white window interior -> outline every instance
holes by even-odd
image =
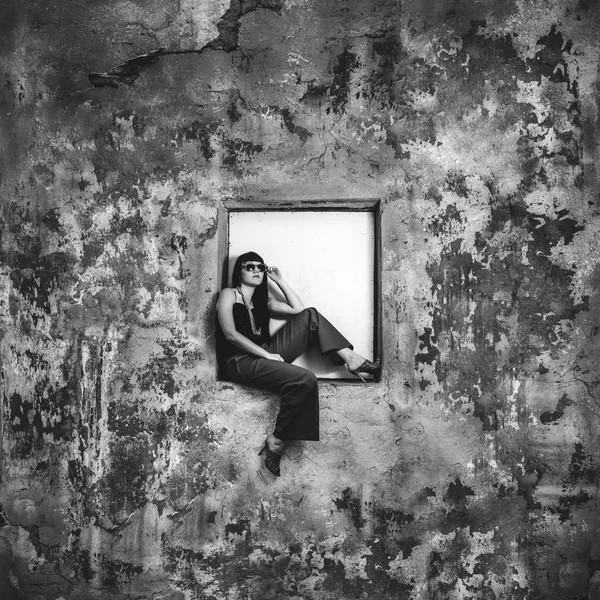
[[[314,306],[351,342],[358,353],[373,360],[374,323],[375,227],[373,211],[231,211],[229,215],[229,286],[235,261],[240,254],[252,250],[261,255],[267,265],[279,267],[284,278],[298,294],[306,307]],[[334,367],[325,362],[316,351],[312,351],[298,358],[294,363],[311,370],[319,377],[335,379],[352,377],[345,367]],[[285,321],[272,320],[271,332],[275,332]],[[271,295],[276,296],[273,282],[269,282]]]

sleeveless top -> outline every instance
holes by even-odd
[[[269,342],[270,338],[268,328],[266,332],[262,331],[259,336],[253,333],[249,316],[245,305],[236,301],[233,305],[233,316],[236,330],[253,342],[260,346]],[[217,358],[220,362],[229,357],[236,354],[245,353],[244,350],[227,340],[221,327],[217,315],[216,324],[216,346]],[[257,316],[256,309],[252,309],[256,321]]]

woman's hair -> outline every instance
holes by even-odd
[[[268,278],[266,271],[265,271],[263,279],[259,286],[255,290],[253,297],[253,303],[256,310],[257,322],[257,326],[263,328],[263,332],[268,333],[269,324],[268,301],[268,286],[267,282]],[[241,283],[241,274],[242,264],[248,261],[254,261],[264,263],[263,258],[255,252],[251,251],[239,256],[235,262],[232,274],[232,286],[237,289]]]

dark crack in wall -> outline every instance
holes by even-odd
[[[600,391],[599,66],[600,5],[592,0],[491,2],[392,0],[342,3],[307,1],[153,2],[43,3],[9,0],[0,21],[0,188],[2,199],[0,250],[1,411],[0,416],[0,598],[11,600],[234,600],[353,600],[596,600],[600,595],[598,516]],[[321,383],[321,443],[289,445],[279,481],[268,476],[256,454],[277,410],[274,396],[216,378],[214,314],[219,283],[222,207],[233,198],[250,206],[264,201],[293,207],[305,200],[381,199],[383,379],[367,386]]]

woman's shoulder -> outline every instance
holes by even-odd
[[[227,287],[228,288],[224,288],[220,291],[219,298],[219,302],[235,302],[237,297],[237,293],[235,288],[231,288]]]

